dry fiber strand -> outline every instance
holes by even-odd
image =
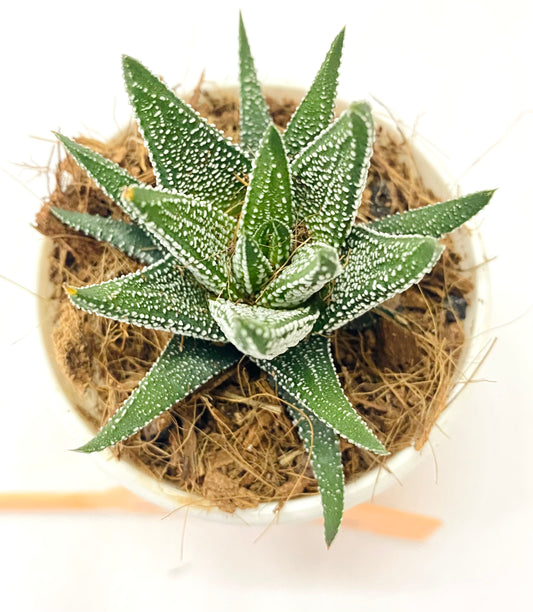
[[[228,512],[270,501],[284,502],[293,497],[317,493],[317,487],[307,455],[277,395],[262,372],[246,359],[235,367],[216,378],[114,449],[115,454],[134,462],[157,479],[169,480],[184,490],[199,495]],[[411,445],[420,448],[446,404],[464,338],[462,320],[472,285],[449,239],[445,253],[435,268],[422,282],[373,312],[363,330],[348,326],[333,334],[333,354],[343,386],[351,402],[392,453]],[[113,248],[65,227],[48,210],[52,206],[127,220],[126,215],[100,191],[70,157],[60,162],[56,171],[57,186],[38,214],[37,227],[54,243],[47,266],[54,293],[48,307],[54,310],[53,341],[58,365],[75,389],[78,408],[96,431],[104,424],[141,380],[169,339],[169,334],[131,326],[79,311],[70,304],[61,287],[65,283],[75,286],[101,282],[138,269],[139,265]],[[421,183],[406,143],[394,142],[380,129],[359,217],[363,221],[435,202],[435,198]],[[142,139],[133,125],[106,143],[84,137],[77,140],[116,162],[143,181],[154,185],[154,177]],[[238,97],[199,86],[190,99],[196,108],[228,136],[238,141]],[[345,473],[348,482],[384,461],[378,457],[341,440]],[[293,99],[269,99],[274,122],[283,129],[296,106]]]

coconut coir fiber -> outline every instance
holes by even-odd
[[[269,501],[283,502],[295,496],[316,493],[317,487],[307,454],[284,410],[284,404],[263,373],[245,358],[238,365],[207,384],[114,449],[116,454],[137,464],[158,479],[170,480],[182,489],[200,495],[227,512]],[[367,316],[364,326],[345,327],[333,334],[333,352],[340,379],[349,399],[392,453],[411,445],[420,449],[446,403],[464,338],[461,324],[472,282],[460,268],[460,260],[448,239],[446,251],[434,270],[417,285]],[[69,156],[59,163],[56,173],[57,185],[37,217],[37,228],[53,242],[47,270],[54,291],[49,307],[55,311],[52,338],[59,367],[74,387],[78,408],[95,429],[101,427],[134,389],[165,346],[171,334],[131,326],[79,311],[71,305],[61,288],[64,283],[76,286],[100,282],[138,269],[139,265],[113,248],[65,227],[48,210],[52,206],[127,220],[125,214],[99,190]],[[393,141],[379,129],[367,186],[358,216],[361,222],[436,201],[420,181],[406,143]],[[118,163],[141,180],[154,185],[154,177],[143,142],[133,125],[107,143],[81,137],[77,140]],[[189,102],[227,135],[238,141],[238,101],[226,92],[204,91],[199,84]],[[341,440],[345,474],[348,482],[384,460]],[[274,122],[283,129],[295,108],[295,100],[269,99]]]

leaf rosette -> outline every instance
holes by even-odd
[[[355,222],[367,178],[374,139],[372,111],[366,102],[353,103],[334,121],[333,117],[344,30],[335,38],[315,79],[282,135],[274,125],[258,80],[242,19],[239,30],[241,142],[236,146],[168,88],[164,82],[133,58],[123,57],[124,81],[155,173],[156,187],[142,184],[117,165],[93,151],[58,133],[59,141],[102,190],[130,216],[132,224],[53,208],[54,214],[67,225],[109,243],[147,266],[143,270],[94,286],[66,288],[75,307],[106,317],[176,334],[140,384],[100,432],[79,450],[95,452],[124,440],[213,377],[247,356],[272,378],[310,454],[324,508],[326,541],[329,545],[337,533],[343,510],[343,474],[338,436],[377,454],[388,454],[384,446],[347,399],[336,374],[330,347],[330,333],[413,285],[432,269],[444,249],[437,239],[464,223],[488,203],[493,192],[485,191],[392,216],[364,225]]]

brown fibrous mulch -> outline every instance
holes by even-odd
[[[170,481],[182,489],[197,494],[225,511],[253,507],[263,502],[276,501],[282,503],[293,497],[317,493],[317,486],[307,454],[277,394],[264,373],[244,358],[238,365],[214,379],[127,440],[115,446],[114,453],[130,460],[158,479]],[[394,298],[368,317],[364,330],[348,326],[333,333],[333,353],[339,377],[349,399],[392,454],[411,445],[421,449],[441,411],[446,407],[464,340],[462,321],[472,284],[449,238],[444,241],[447,248],[435,269],[416,286]],[[62,288],[64,284],[79,286],[104,281],[136,270],[141,266],[115,249],[63,226],[48,210],[52,206],[127,220],[127,216],[99,190],[68,155],[56,168],[57,185],[37,216],[37,227],[53,244],[46,264],[53,293],[47,308],[53,309],[52,339],[58,366],[74,390],[74,402],[95,431],[107,421],[137,385],[168,342],[170,334],[129,325],[82,312],[72,306]],[[368,183],[358,217],[363,221],[435,202],[433,194],[422,185],[406,141],[392,138],[379,128]],[[76,139],[122,166],[138,179],[154,185],[154,177],[144,144],[133,124],[106,143],[85,137]],[[238,141],[238,98],[226,92],[198,87],[189,100],[197,110],[227,135]],[[342,457],[347,482],[385,460],[341,440]],[[269,99],[273,120],[282,129],[297,105],[293,99]]]

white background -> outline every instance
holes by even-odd
[[[178,2],[60,2],[10,2],[2,13],[0,122],[2,229],[0,237],[0,275],[33,288],[39,240],[30,225],[47,183],[15,165],[22,161],[46,166],[52,146],[33,137],[49,139],[52,128],[73,136],[82,131],[108,135],[129,117],[120,74],[120,53],[135,55],[172,84],[194,81],[205,66],[207,79],[236,78],[237,10],[242,8],[260,77],[265,81],[309,84],[333,37],[345,23],[347,28],[340,94],[347,98],[378,97],[440,149],[465,192],[496,187],[500,188],[482,222],[493,283],[493,326],[486,336],[499,338],[461,412],[442,438],[437,453],[438,479],[433,461],[428,459],[402,483],[376,498],[377,503],[442,518],[444,525],[428,542],[415,543],[344,530],[329,552],[324,548],[320,526],[305,524],[272,528],[257,541],[260,529],[232,527],[173,517],[114,515],[0,515],[0,594],[3,608],[14,611],[86,611],[174,609],[219,610],[331,609],[342,606],[360,610],[472,609],[497,610],[531,603],[530,581],[533,568],[532,403],[533,358],[531,256],[533,137],[532,9],[528,0],[486,0],[330,2],[323,3],[203,1],[197,8]],[[57,411],[35,345],[39,335],[33,296],[0,279],[0,353],[2,430],[0,491],[103,488],[114,485],[86,458],[65,451],[74,444]]]

